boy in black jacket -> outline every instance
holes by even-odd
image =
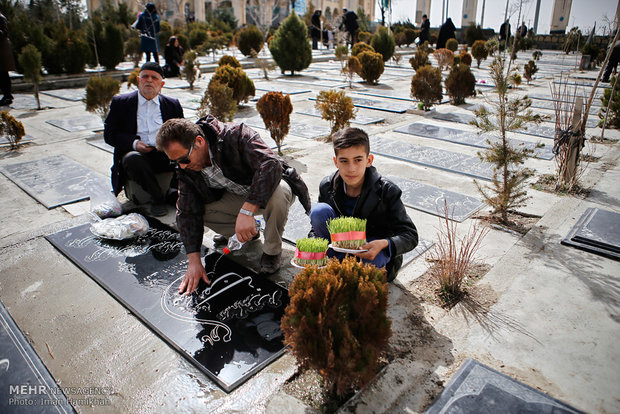
[[[418,242],[418,236],[416,228],[407,214],[401,199],[401,190],[397,185],[382,177],[372,165],[373,156],[370,152],[369,136],[362,130],[357,128],[344,128],[333,137],[333,144],[335,155],[333,159],[338,171],[322,180],[319,190],[319,203],[312,208],[310,218],[315,235],[329,240],[330,236],[326,225],[327,220],[341,216],[349,216],[367,219],[366,236],[368,243],[361,247],[367,251],[354,254],[365,262],[369,262],[380,268],[385,267],[388,273],[388,281],[393,280],[402,264],[402,255],[416,247]],[[343,254],[334,252],[330,249],[327,256],[343,258]]]

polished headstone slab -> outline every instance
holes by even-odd
[[[106,143],[103,138],[98,138],[100,139],[93,139],[87,140],[87,143],[91,145],[107,152],[112,153],[114,152],[114,147]]]
[[[445,217],[444,204],[445,199],[449,210],[450,218],[458,222],[462,222],[485,205],[481,200],[455,192],[450,191],[397,176],[389,175],[385,177],[399,186],[402,191],[401,199],[406,206],[438,216]]]
[[[365,108],[370,109],[383,111],[397,113],[404,113],[408,110],[414,108],[410,105],[406,105],[392,102],[384,100],[364,98],[356,96],[351,96],[351,98],[355,107]],[[317,99],[312,96],[309,100],[315,101]]]
[[[555,102],[557,100],[553,98],[554,97],[539,95],[527,95],[528,97],[534,101],[538,100]],[[600,100],[594,99],[593,98],[592,105],[592,106],[601,107],[601,103]],[[585,103],[589,98],[589,95],[588,97],[583,97]],[[563,101],[567,104],[569,102]]]
[[[14,94],[13,102],[10,106],[11,108],[21,110],[38,110],[36,99],[33,94]],[[62,104],[58,101],[51,100],[45,96],[39,94],[39,99],[41,108],[54,108],[65,107],[72,104],[66,103]]]
[[[89,198],[90,193],[93,188],[104,188],[109,184],[109,179],[65,156],[61,155],[31,161],[7,165],[0,167],[0,172],[32,197],[49,209]]]
[[[371,137],[371,151],[375,154],[381,155],[429,167],[490,181],[493,175],[493,169],[492,165],[481,161],[478,157],[408,143],[388,138],[378,137]]]
[[[62,129],[68,132],[75,132],[89,130],[93,131],[102,130],[104,127],[103,122],[99,116],[95,115],[83,115],[83,116],[64,118],[44,121],[47,123]]]
[[[288,302],[288,291],[280,286],[214,251],[210,251],[205,257],[205,268],[212,283],[207,287],[202,281],[195,293],[185,296],[177,292],[186,270],[188,261],[178,233],[155,220],[149,219],[151,227],[145,235],[129,241],[107,241],[97,238],[90,232],[88,223],[46,237],[52,244],[165,341],[226,391],[230,392],[281,355],[285,351],[280,321]]]
[[[194,93],[180,93],[176,92],[173,94],[165,94],[168,96],[173,97],[179,100],[179,102],[184,109],[198,110],[201,106],[202,96]]]
[[[620,214],[613,212],[596,208],[588,208],[561,242],[561,244],[573,247],[616,260],[620,260]]]
[[[358,113],[350,122],[361,125],[367,125],[382,122],[386,119],[385,118],[377,117],[372,117],[363,115]],[[322,118],[322,115],[319,110],[317,110],[315,106],[307,109],[296,111],[296,113]]]
[[[496,136],[492,134],[479,134],[469,131],[464,131],[456,129],[433,125],[420,122],[416,122],[399,128],[393,131],[407,134],[435,139],[465,145],[481,148],[490,148],[488,141],[497,143],[500,139]],[[523,147],[530,149],[537,158],[549,160],[554,157],[551,146],[522,140],[510,139],[509,143],[518,148]]]
[[[186,80],[175,78],[167,78],[163,80],[165,81],[163,88],[170,89],[189,89],[189,82]]]
[[[329,127],[321,125],[311,125],[303,123],[291,121],[289,128],[289,135],[293,135],[309,139],[312,139],[329,135],[331,131]],[[239,120],[240,121],[253,128],[257,128],[266,129],[264,122],[260,116],[255,116],[255,117]]]
[[[24,335],[1,302],[0,303],[0,413],[75,413],[62,390],[56,383],[51,375]],[[96,397],[107,398],[103,394]]]
[[[516,413],[529,414],[539,413],[554,414],[577,414],[582,412],[574,408],[508,376],[492,369],[473,359],[467,359],[463,365],[448,383],[440,395],[425,412],[425,414],[469,414],[473,413],[480,414]]]
[[[79,102],[83,101],[86,97],[86,89],[55,89],[53,90],[49,90],[41,91],[41,95],[42,94],[62,99],[75,102]]]
[[[325,80],[318,79],[314,80],[310,79],[286,79],[282,77],[276,78],[277,82],[295,84],[314,86],[316,87],[332,89],[338,89],[345,88],[348,84],[341,81]]]
[[[553,101],[543,100],[537,100],[533,99],[532,101],[531,108],[547,109],[551,110],[555,110],[555,104]],[[590,109],[590,117],[596,117],[601,107],[599,106],[592,105]],[[560,109],[565,113],[565,109],[569,108],[568,104],[563,104]]]
[[[311,89],[292,86],[290,85],[286,85],[271,83],[263,83],[255,82],[255,88],[257,91],[278,92],[285,94],[293,95],[306,93],[311,91]]]
[[[571,81],[565,82],[557,81],[553,81],[554,84],[564,85],[577,86],[583,87],[590,88],[594,87],[595,82],[579,81]],[[598,86],[596,87],[601,88],[611,88],[611,85],[608,83],[599,82]]]

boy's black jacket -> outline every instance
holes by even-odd
[[[415,248],[418,243],[418,235],[417,230],[407,213],[401,199],[402,191],[397,185],[381,176],[377,171],[375,167],[371,166],[366,169],[364,181],[361,193],[354,209],[353,216],[367,219],[366,234],[368,238],[377,238],[390,240],[395,251],[391,252],[393,256],[401,255]],[[339,215],[345,215],[343,211],[344,188],[343,181],[337,170],[331,175],[323,179],[319,188],[319,202],[328,203]]]

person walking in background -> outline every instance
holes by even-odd
[[[523,21],[521,27],[520,25],[519,30],[518,32],[521,37],[525,37],[527,34],[527,26],[525,25],[525,21]]]
[[[430,22],[426,14],[425,13],[422,17],[422,19],[421,30],[419,36],[419,43],[420,45],[424,43],[425,41],[429,41],[430,35]]]
[[[349,11],[345,8],[343,8],[342,22],[339,27],[340,30],[344,30],[348,32],[350,37],[350,41],[351,47],[357,42],[357,31],[359,26],[357,22],[358,18],[354,11]]]
[[[311,27],[312,49],[314,50],[318,49],[318,43],[321,37],[321,10],[315,10],[311,18]]]
[[[159,45],[158,34],[160,30],[160,19],[157,13],[156,6],[152,3],[148,3],[145,8],[145,9],[139,16],[134,26],[141,34],[141,51],[146,53],[146,61],[149,62],[152,54],[155,62],[159,64]]]
[[[510,38],[511,32],[511,26],[508,19],[500,26],[499,33],[499,40],[501,41],[505,41]]]
[[[179,44],[178,38],[175,36],[171,36],[165,48],[164,53],[164,57],[167,65],[163,68],[166,77],[174,77],[179,76],[180,72],[180,68],[183,64],[183,56],[184,50]]]
[[[15,66],[13,58],[12,51],[8,36],[8,21],[4,15],[0,12],[0,88],[3,94],[3,96],[0,102],[0,106],[9,106],[13,101],[13,97],[11,93],[11,82],[9,74],[9,70],[15,70]]]
[[[438,37],[437,44],[437,49],[445,48],[447,40],[451,38],[455,38],[455,27],[451,19],[452,18],[447,18],[446,22],[441,26]]]

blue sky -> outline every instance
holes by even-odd
[[[605,17],[613,22],[618,1],[613,0],[573,0],[569,20],[568,29],[577,25],[584,33],[589,32],[596,21],[597,33],[602,34]],[[489,27],[498,30],[503,18],[506,5],[506,0],[486,0],[484,23],[484,28]],[[416,0],[392,0],[393,22],[407,19],[414,20]],[[553,5],[553,0],[541,0],[538,33],[549,33],[551,16]],[[533,26],[536,4],[536,0],[523,0],[523,19],[529,27]],[[460,28],[461,20],[462,0],[449,0],[449,15],[456,26]],[[430,18],[432,27],[437,27],[441,24],[442,0],[432,0]],[[510,0],[509,9],[516,6],[517,10],[511,20],[513,30],[516,22],[519,0]],[[478,7],[477,20],[480,21],[481,12],[483,0],[478,0]],[[381,15],[377,6],[376,15],[379,19]]]

